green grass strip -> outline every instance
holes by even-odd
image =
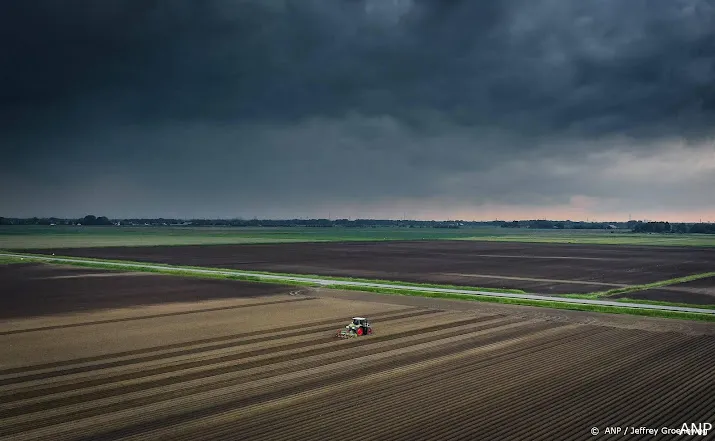
[[[715,277],[715,272],[707,272],[676,278],[670,279],[644,284],[628,286],[629,287],[616,288],[604,291],[584,294],[568,294],[558,295],[561,297],[587,299],[600,299],[612,297],[617,295],[657,288],[665,286],[683,283],[710,277]]]
[[[341,290],[348,290],[390,295],[399,295],[430,298],[447,299],[518,305],[591,312],[625,314],[652,317],[715,322],[715,315],[672,311],[667,311],[598,305],[574,304],[544,300],[519,299],[469,294],[426,292],[387,288],[346,286],[338,285],[326,285],[317,283],[286,280],[287,281],[270,281],[257,277],[238,275],[202,273],[196,273],[192,271],[184,271],[180,269],[196,269],[184,267],[171,267],[177,270],[126,266],[120,264],[134,262],[110,261],[116,265],[109,267],[103,263],[108,261],[94,260],[94,262],[62,262],[62,264],[108,270],[135,272],[146,272],[204,279],[220,279],[289,286],[307,286]],[[33,261],[32,257],[24,259],[8,257],[2,259],[14,263]],[[659,302],[655,304],[678,306],[694,306],[685,304],[679,305],[664,302]],[[211,269],[199,267],[198,269]]]
[[[293,243],[300,242],[336,242],[410,240],[461,240],[519,242],[657,246],[686,246],[715,247],[715,234],[657,234],[635,233],[625,230],[563,230],[522,228],[516,229],[487,226],[464,227],[459,229],[386,227],[338,227],[322,228],[300,227],[247,227],[145,226],[25,226],[0,226],[0,247],[7,249],[22,249],[78,247],[166,246]]]
[[[425,292],[418,292],[406,290],[367,287],[337,286],[330,285],[323,287],[332,289],[371,292],[378,294],[395,295],[472,301],[539,307],[590,312],[623,314],[661,318],[715,322],[715,315],[684,312],[645,309],[622,307],[554,302],[538,300],[485,296],[468,294]],[[682,305],[692,307],[694,305]]]
[[[587,230],[574,233],[573,230],[567,230],[563,233],[559,233],[542,230],[526,230],[521,234],[512,234],[488,235],[468,237],[455,237],[448,240],[463,241],[478,241],[501,242],[565,244],[586,245],[629,245],[663,247],[715,247],[715,235],[693,234],[665,235],[655,235],[644,233],[619,233],[611,234],[598,230],[591,231]]]

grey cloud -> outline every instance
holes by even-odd
[[[632,153],[635,163],[660,153],[661,145],[682,140],[695,149],[713,149],[706,141],[715,135],[715,0],[596,1],[522,0],[216,0],[196,1],[106,0],[0,2],[0,142],[3,148],[0,172],[33,183],[24,187],[27,194],[49,194],[45,189],[62,181],[78,196],[83,184],[112,176],[112,182],[139,194],[134,200],[161,201],[207,213],[219,211],[225,199],[258,210],[276,205],[321,206],[320,200],[349,200],[359,204],[404,198],[457,198],[465,204],[563,203],[576,192],[604,196],[617,190],[598,179],[614,159],[595,159],[590,153],[613,150]],[[582,163],[578,173],[559,173],[561,163]],[[708,173],[699,175],[698,192],[714,181]],[[683,194],[671,185],[654,198]],[[86,206],[98,201],[85,194]],[[19,206],[16,199],[2,205]]]
[[[376,2],[367,0],[262,2],[257,0],[192,2],[183,0],[168,2],[133,0],[55,2],[48,0],[30,3],[5,2],[2,6],[3,50],[9,62],[2,83],[4,121],[38,126],[37,113],[82,120],[96,116],[143,124],[172,121],[298,120],[307,116],[339,117],[353,110],[367,115],[386,114],[422,127],[420,112],[431,111],[456,124],[496,126],[528,133],[596,134],[630,132],[636,135],[701,135],[712,127],[715,104],[715,22],[712,1],[675,1],[632,2],[588,0],[576,3],[559,1],[416,1],[384,2],[380,10],[369,12]],[[389,13],[391,3],[400,17],[394,25],[378,25],[373,16]]]

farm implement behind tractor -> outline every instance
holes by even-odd
[[[372,330],[371,326],[369,322],[366,318],[362,317],[353,317],[351,324],[346,325],[344,329],[339,330],[335,337],[344,338],[350,338],[368,335],[372,334]]]

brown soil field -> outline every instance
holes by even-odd
[[[133,302],[116,308],[0,320],[0,440],[300,440],[332,440],[358,436],[378,440],[413,440],[502,439],[506,440],[603,439],[590,435],[591,428],[611,426],[679,427],[686,422],[715,422],[715,365],[711,362],[715,344],[715,325],[710,324],[467,302],[318,289],[298,293],[249,296],[176,303],[172,293],[163,293],[165,303],[140,306]],[[372,317],[375,334],[343,341],[332,336],[353,314]],[[51,279],[52,283],[100,281],[109,294],[119,276]],[[151,293],[154,276],[133,277],[136,292]],[[175,279],[200,285],[208,293],[222,288],[211,281]],[[238,293],[247,287],[244,283],[230,282]],[[715,439],[713,432],[697,439]],[[662,436],[657,439],[684,439],[676,436]]]
[[[686,291],[679,291],[666,288],[658,288],[627,293],[614,296],[611,298],[625,298],[638,300],[657,301],[681,303],[685,303],[693,305],[711,305],[715,304],[715,295]]]
[[[175,302],[192,302],[215,299],[246,298],[286,293],[291,290],[284,286],[268,284],[241,283],[225,280],[204,280],[140,273],[111,272],[95,269],[72,267],[60,267],[41,264],[22,264],[0,265],[0,285],[2,289],[0,296],[0,319],[116,308],[121,307],[148,305],[166,302],[168,298]]]
[[[715,304],[715,278],[709,277],[688,282],[666,286],[655,289],[645,290],[621,295],[616,297],[625,298],[623,297],[642,300],[661,301],[696,304],[711,305]]]
[[[42,250],[27,250],[31,252],[71,256],[128,260],[172,264],[333,276],[337,276],[503,288],[522,289],[528,292],[547,294],[584,293],[652,282],[715,270],[715,250],[710,248],[625,246],[457,241],[391,241],[385,242],[311,243],[256,245],[86,248]]]
[[[710,292],[715,293],[715,277],[709,277],[679,284],[674,286],[687,288],[691,288],[704,289]]]

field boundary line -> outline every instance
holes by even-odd
[[[610,298],[616,295],[624,294],[658,288],[685,283],[706,278],[715,277],[715,271],[693,274],[686,276],[663,280],[644,284],[634,285],[625,285],[621,287],[603,291],[584,294],[568,294],[562,295],[571,298],[593,299]]]
[[[361,290],[360,288],[384,290],[393,290],[416,293],[456,295],[465,299],[478,296],[485,297],[492,297],[540,302],[546,302],[551,306],[562,304],[567,305],[582,305],[613,308],[613,312],[628,313],[628,309],[635,310],[649,310],[662,312],[696,314],[711,320],[715,315],[715,310],[702,308],[631,303],[604,300],[549,296],[536,294],[518,294],[476,290],[416,286],[391,283],[379,283],[329,279],[325,278],[257,273],[235,270],[200,269],[158,264],[108,261],[89,259],[58,257],[18,254],[0,253],[0,257],[11,257],[39,261],[99,266],[109,268],[130,268],[147,271],[158,271],[170,274],[202,275],[245,278],[255,281],[269,283],[305,285],[339,289],[344,288]],[[691,318],[684,314],[682,318]],[[605,310],[599,312],[612,312]]]

